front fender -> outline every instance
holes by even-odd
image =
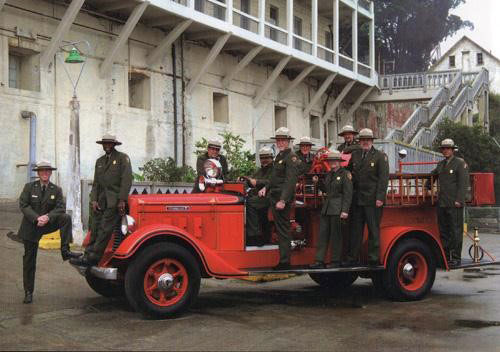
[[[174,236],[183,240],[191,246],[198,254],[205,269],[210,275],[222,277],[227,276],[245,276],[249,273],[241,271],[229,264],[218,255],[216,251],[208,247],[201,241],[195,238],[186,231],[175,226],[163,224],[153,224],[142,227],[126,237],[114,253],[113,258],[119,260],[126,260],[133,256],[136,251],[147,241],[152,238],[158,237],[162,237],[166,238]]]
[[[444,262],[447,268],[447,262],[443,248],[439,239],[431,233],[428,229],[410,226],[393,226],[389,227],[381,228],[380,241],[380,247],[383,254],[383,262],[385,267],[387,267],[387,262],[390,252],[394,246],[397,241],[404,236],[409,233],[419,233],[434,242],[439,249]]]

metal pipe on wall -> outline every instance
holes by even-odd
[[[29,155],[29,159],[27,167],[27,179],[30,183],[35,177],[33,172],[33,168],[36,162],[36,123],[37,119],[35,113],[30,111],[22,111],[21,114],[22,118],[26,119],[30,119],[30,136]]]
[[[176,55],[176,47],[174,42],[171,46],[172,63],[173,79],[172,77],[173,87],[173,109],[174,117],[173,121],[174,125],[174,159],[177,167],[178,161],[178,141],[177,110],[178,112],[177,103],[177,78]]]

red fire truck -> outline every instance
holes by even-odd
[[[484,259],[477,238],[470,250],[472,259],[463,259],[460,267],[450,268],[444,254],[438,231],[435,206],[436,200],[436,187],[427,192],[425,184],[433,181],[430,174],[404,174],[400,172],[391,175],[381,227],[380,250],[381,265],[377,267],[361,266],[330,269],[309,269],[308,265],[313,263],[318,239],[320,212],[323,198],[312,179],[313,174],[324,178],[326,165],[319,156],[309,174],[299,181],[291,222],[292,241],[291,270],[273,272],[272,267],[278,263],[279,255],[278,245],[271,244],[260,247],[247,246],[245,242],[245,183],[231,182],[211,182],[209,177],[202,179],[204,192],[195,194],[133,195],[129,196],[129,214],[124,217],[120,231],[114,233],[99,264],[89,268],[77,267],[95,291],[105,296],[125,295],[132,307],[148,316],[167,317],[186,311],[197,297],[201,278],[238,278],[267,273],[286,273],[307,274],[321,286],[336,290],[349,286],[359,277],[368,278],[390,298],[396,300],[419,300],[431,290],[437,268],[446,270],[494,264],[498,264],[492,256]],[[469,203],[475,205],[493,204],[493,174],[471,174],[471,189]],[[366,264],[366,233],[362,261]],[[217,170],[206,170],[208,175],[215,175]]]

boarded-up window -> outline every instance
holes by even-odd
[[[275,129],[277,129],[280,127],[287,127],[287,112],[285,107],[277,106],[275,106]]]
[[[141,109],[150,110],[151,108],[151,85],[150,78],[143,74],[134,72],[129,74],[129,106],[132,107]]]
[[[35,51],[17,47],[9,47],[9,52],[8,56],[9,60],[8,64],[9,72],[9,87],[14,88],[33,91],[40,91],[39,53]]]
[[[229,123],[229,111],[228,96],[224,94],[218,93],[213,93],[213,121],[221,123]]]
[[[310,134],[311,138],[318,139],[322,138],[321,137],[320,132],[320,120],[319,116],[311,115],[310,116]]]

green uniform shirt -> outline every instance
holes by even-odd
[[[274,161],[269,183],[269,188],[268,193],[271,200],[275,202],[282,200],[286,202],[290,202],[294,198],[297,179],[297,170],[301,163],[301,160],[289,148],[278,153]]]
[[[346,154],[352,153],[352,151],[359,149],[361,149],[361,147],[358,140],[354,140],[353,142],[349,144],[346,142],[343,143],[339,145],[337,150]]]
[[[256,180],[256,185],[249,193],[250,196],[258,196],[258,191],[263,188],[267,186],[268,186],[271,175],[272,169],[272,163],[270,163],[266,166],[260,168],[250,177]]]
[[[106,154],[97,159],[95,166],[95,171],[91,195],[91,201],[97,201],[102,209],[116,207],[120,200],[127,201],[132,183],[132,171],[129,157],[125,154],[114,149],[108,157]]]
[[[465,201],[465,195],[468,185],[468,166],[462,158],[452,156],[449,160],[445,159],[439,162],[436,168],[430,173],[438,178],[438,184],[439,188],[438,195],[438,205],[441,207],[455,207],[455,202],[459,202],[463,205]]]
[[[347,168],[352,174],[353,178],[354,196],[353,200],[360,206],[375,206],[376,200],[385,202],[389,176],[389,168],[387,156],[383,152],[372,147],[363,159],[363,149],[358,149],[353,151]]]
[[[50,182],[48,184],[44,195],[42,198],[42,189],[40,181],[39,180],[25,184],[25,185],[19,199],[20,210],[24,214],[18,236],[23,239],[34,242],[40,240],[40,231],[37,231],[37,218],[42,215],[47,214],[49,218],[49,224],[53,224],[57,215],[65,214],[66,210],[65,202],[63,198],[62,189]]]
[[[297,157],[302,161],[299,165],[298,168],[298,176],[308,173],[312,166],[314,157],[313,153],[309,152],[309,153],[305,155],[300,152],[297,153]]]
[[[322,215],[340,215],[341,212],[348,213],[351,204],[353,192],[352,179],[351,173],[347,170],[343,168],[339,168],[337,171],[331,170],[327,175],[325,179],[320,181],[318,186],[322,191],[327,193],[321,212]]]

